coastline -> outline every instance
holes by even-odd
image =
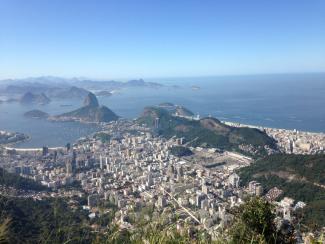
[[[325,133],[321,132],[319,133],[315,132],[301,131],[294,129],[294,130],[274,128],[259,126],[242,124],[226,121],[220,121],[223,123],[230,126],[237,127],[243,127],[254,128],[260,130],[264,132],[269,136],[276,140],[278,146],[282,152],[292,154],[312,154],[325,153]]]
[[[258,125],[244,124],[236,122],[227,121],[223,121],[223,119],[221,122],[227,125],[240,128],[241,127],[255,128],[263,131],[264,130],[275,130],[284,131],[300,133],[305,133],[319,135],[324,135],[325,137],[325,132],[318,132],[302,130],[292,129],[277,128],[273,127],[262,126]]]

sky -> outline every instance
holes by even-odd
[[[196,0],[103,0],[0,0],[0,79],[49,75],[65,77],[85,77],[98,79],[109,78],[129,78],[230,75],[274,73],[325,72],[325,0],[319,0]]]

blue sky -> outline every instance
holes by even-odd
[[[87,1],[79,0],[0,0],[0,78],[14,78],[30,76],[52,75],[67,77],[114,78],[134,78],[183,76],[232,75],[268,73],[313,72],[325,72],[325,1],[321,0],[237,0],[197,0],[146,0]]]

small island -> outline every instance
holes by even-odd
[[[112,92],[104,90],[96,92],[96,96],[103,96],[107,97],[112,95]]]
[[[39,110],[35,109],[37,110],[32,110],[25,113],[24,112],[24,116],[28,118],[39,119],[47,119],[49,116],[49,114],[40,110]]]

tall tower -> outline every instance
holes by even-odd
[[[159,117],[155,118],[155,124],[154,125],[155,129],[158,129],[159,127],[159,118],[157,118]]]
[[[69,175],[71,175],[73,172],[71,159],[72,158],[68,157],[66,159],[66,173]]]
[[[100,161],[99,159],[100,163],[100,169],[103,169],[103,160],[101,154],[100,156]]]

